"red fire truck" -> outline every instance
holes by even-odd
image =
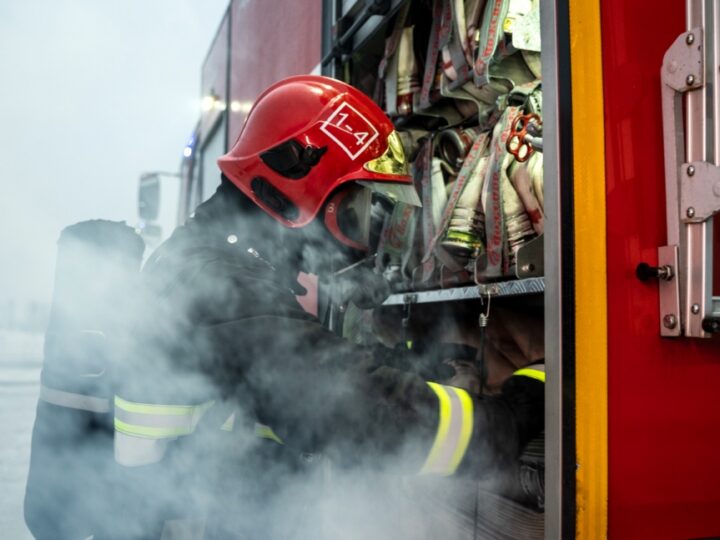
[[[707,0],[636,2],[621,0],[308,0],[279,2],[231,0],[202,68],[202,115],[183,153],[178,221],[183,221],[197,205],[210,196],[220,180],[215,160],[232,145],[256,96],[272,82],[292,74],[317,73],[343,79],[374,95],[382,62],[391,65],[408,27],[416,42],[409,47],[432,52],[434,14],[464,11],[469,40],[494,32],[505,48],[521,35],[519,20],[539,16],[539,36],[526,35],[525,51],[540,53],[542,68],[542,151],[544,192],[544,233],[524,264],[519,250],[511,276],[449,286],[445,283],[396,291],[381,308],[397,314],[397,323],[442,307],[475,318],[488,307],[486,296],[499,305],[511,295],[516,305],[544,306],[547,373],[545,452],[545,538],[680,539],[720,537],[720,470],[713,465],[720,442],[720,400],[714,396],[720,382],[720,347],[714,335],[720,328],[720,279],[713,239],[713,217],[720,205],[720,68],[720,4]],[[385,92],[383,104],[402,129],[422,108],[406,111]],[[482,56],[489,39],[480,37],[473,57]],[[409,94],[416,100],[423,82],[421,74]],[[521,143],[539,142],[523,133]]]

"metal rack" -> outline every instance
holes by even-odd
[[[338,66],[358,51],[363,49],[385,27],[400,8],[410,0],[326,0],[326,11],[332,22],[331,38],[326,42],[323,61],[323,69],[335,74]],[[508,297],[543,293],[545,289],[543,274],[543,237],[541,236],[523,248],[518,255],[518,275],[521,279],[442,289],[412,292],[396,293],[387,298],[382,306],[399,306],[414,303],[430,303],[472,300],[488,297]]]
[[[387,23],[408,0],[348,0],[344,0],[334,6],[333,27],[334,36],[322,61],[322,67],[329,66],[333,60],[340,61],[346,56],[364,47],[367,43],[383,25]]]
[[[444,289],[402,293],[393,294],[381,305],[386,306],[391,306],[411,304],[470,300],[479,299],[490,296],[495,297],[502,297],[526,295],[543,293],[545,289],[544,277],[536,277],[519,280],[515,280]]]

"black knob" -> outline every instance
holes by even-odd
[[[669,281],[673,276],[673,271],[671,266],[665,265],[658,267],[654,267],[642,261],[636,268],[636,277],[642,281],[646,281],[652,278],[663,279],[661,280]]]
[[[720,318],[714,317],[708,317],[703,319],[702,326],[703,330],[709,333],[716,333],[720,332]]]

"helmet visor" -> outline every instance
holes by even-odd
[[[422,205],[420,198],[413,184],[404,184],[392,182],[362,181],[357,181],[357,184],[361,185],[367,188],[373,193],[382,197],[388,200],[394,204],[399,202],[408,204],[414,206],[421,207]]]
[[[374,173],[401,176],[409,176],[409,170],[401,140],[397,132],[393,130],[388,137],[388,143],[386,151],[379,157],[365,163],[363,167],[367,170]]]

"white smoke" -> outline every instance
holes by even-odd
[[[226,266],[223,274],[215,274],[203,258],[174,261],[201,274],[164,272],[148,278],[149,292],[129,281],[125,270],[94,261],[89,270],[85,252],[65,252],[55,296],[55,315],[81,318],[106,332],[110,353],[106,371],[113,392],[137,401],[187,404],[214,401],[194,434],[168,442],[164,458],[158,465],[119,468],[112,458],[112,445],[106,434],[79,435],[54,448],[52,459],[60,486],[45,479],[47,520],[61,520],[52,527],[74,527],[73,519],[90,520],[103,534],[91,528],[83,532],[101,537],[158,538],[167,522],[184,517],[206,523],[205,538],[352,538],[474,538],[479,504],[490,508],[497,481],[492,474],[437,478],[416,476],[433,440],[434,428],[422,430],[421,416],[398,428],[407,431],[401,447],[387,447],[386,430],[398,430],[397,412],[378,404],[384,389],[367,386],[365,357],[345,341],[329,339],[316,323],[308,322],[307,332],[297,335],[282,317],[267,317],[275,301],[292,295],[283,290],[283,256],[292,261],[292,250],[267,251],[279,245],[265,240],[281,230],[265,215],[255,221],[242,223],[269,265],[246,254],[242,235],[226,264],[237,264],[238,285]],[[269,422],[257,414],[279,414],[285,421],[275,428],[285,445],[255,437],[254,422]],[[76,338],[63,353],[64,370],[82,360],[87,342]],[[454,327],[453,319],[425,314],[427,328],[440,321],[445,333]],[[389,345],[400,340],[400,321],[397,317],[384,334]],[[429,349],[427,357],[412,357],[420,365],[438,364],[442,359]],[[52,429],[73,433],[76,420],[69,414],[66,425],[56,420]],[[219,428],[230,412],[235,416],[235,431],[225,433]],[[256,285],[248,288],[245,263],[261,266],[253,272]],[[71,489],[61,474],[76,468]],[[195,288],[172,287],[188,277]],[[323,264],[343,264],[328,252]],[[481,448],[471,448],[474,458],[483,461]],[[46,370],[54,351],[46,348]],[[310,243],[321,246],[323,236]],[[252,318],[255,306],[263,308]]]
[[[228,0],[142,2],[138,0],[117,3],[65,0],[32,2],[0,2],[0,121],[3,127],[0,137],[0,308],[0,425],[3,435],[0,454],[0,537],[16,540],[30,538],[23,519],[23,496],[27,477],[30,437],[39,388],[39,369],[42,356],[42,333],[46,327],[53,282],[57,238],[64,226],[86,219],[102,217],[135,223],[137,178],[144,170],[177,169],[185,139],[194,126],[198,113],[200,66]]]

